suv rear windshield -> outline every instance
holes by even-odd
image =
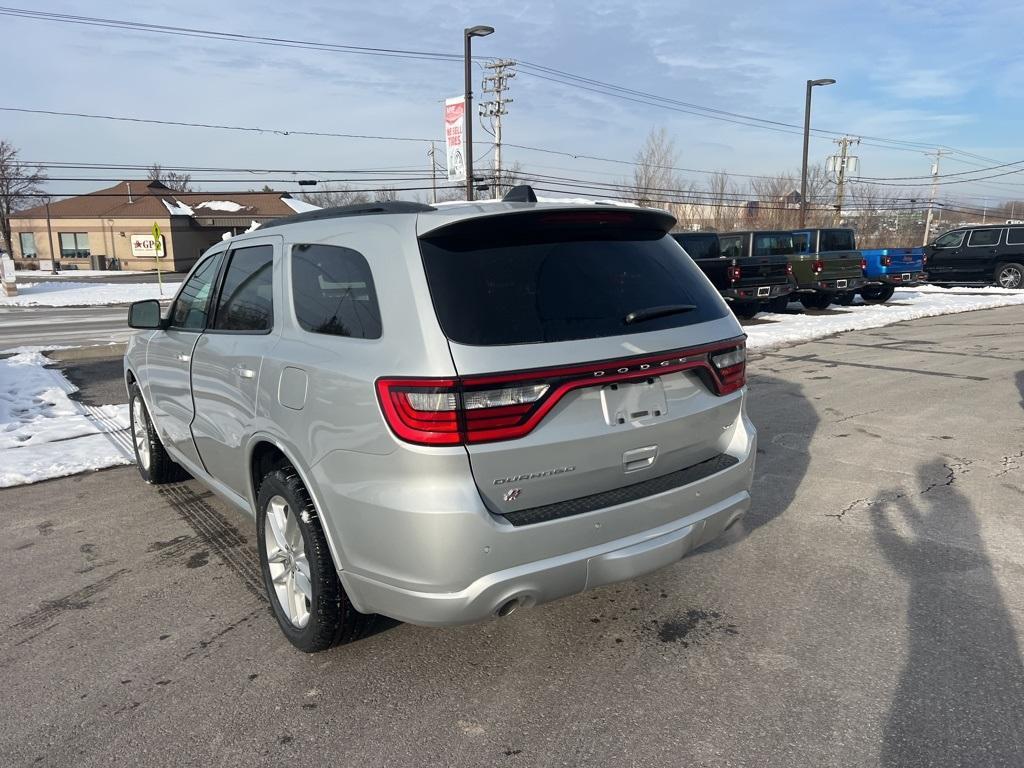
[[[713,234],[675,234],[671,236],[685,249],[691,259],[716,259],[720,257],[719,235]]]
[[[685,326],[725,317],[729,311],[703,274],[670,237],[659,229],[587,223],[587,214],[570,212],[542,215],[512,215],[476,220],[445,229],[440,235],[421,238],[421,252],[435,310],[443,332],[453,342],[480,346],[552,342],[633,334]],[[627,324],[624,318],[632,312],[669,305],[693,305],[692,310]],[[624,221],[645,221],[641,214],[614,214]]]
[[[753,256],[791,255],[797,252],[797,247],[794,242],[794,236],[790,233],[772,233],[768,234],[754,234]]]

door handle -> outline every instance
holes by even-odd
[[[190,362],[191,356],[187,354],[179,353],[177,355],[177,359],[182,362]]]
[[[236,374],[242,378],[251,379],[255,377],[255,372],[251,369],[246,368],[242,366],[237,366],[233,369]]]

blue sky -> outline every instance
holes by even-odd
[[[474,53],[519,59],[697,104],[798,124],[802,121],[804,80],[832,76],[839,84],[815,90],[814,126],[835,131],[945,145],[1004,163],[1024,159],[1020,136],[1024,63],[1020,45],[1024,5],[1010,2],[827,2],[656,2],[652,0],[488,3],[393,0],[387,3],[313,2],[98,2],[45,2],[32,9],[327,42],[460,53],[463,26],[490,23],[498,32],[477,42]],[[4,43],[0,50],[4,71],[17,73],[0,88],[0,105],[283,128],[441,138],[443,99],[461,92],[461,64],[363,56],[174,37],[3,17]],[[797,170],[801,136],[725,123],[587,92],[522,74],[514,80],[504,137],[511,142],[589,155],[631,159],[650,128],[664,126],[676,140],[679,166],[755,174]],[[20,148],[24,159],[198,165],[324,168],[427,167],[426,144],[224,132],[1,113],[0,134]],[[628,167],[510,149],[505,156],[535,172],[610,180],[623,177]],[[924,176],[931,166],[922,149],[899,151],[860,145],[862,176]],[[944,189],[977,200],[1024,196],[1024,175]],[[994,164],[959,154],[943,160],[945,173]],[[811,144],[811,161],[823,160],[835,148],[827,138]]]

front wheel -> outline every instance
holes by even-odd
[[[870,304],[879,304],[887,301],[894,295],[895,285],[887,284],[866,286],[859,291],[864,302]]]
[[[1016,263],[1007,263],[999,266],[996,273],[996,282],[1000,287],[1010,289],[1018,289],[1024,287],[1024,266]]]
[[[828,308],[832,301],[830,294],[822,292],[817,292],[810,294],[801,294],[800,301],[806,309],[814,309],[823,310]]]
[[[338,643],[350,642],[364,636],[372,627],[376,616],[356,612],[342,587],[312,500],[294,469],[287,467],[268,473],[260,484],[257,501],[257,545],[265,587],[276,618],[284,635],[299,650],[309,653],[325,650]]]

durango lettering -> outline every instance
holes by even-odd
[[[556,468],[539,472],[523,474],[493,480],[493,485],[498,486],[513,482],[519,482],[557,475],[569,472],[575,471],[576,466],[568,466],[566,467]]]

